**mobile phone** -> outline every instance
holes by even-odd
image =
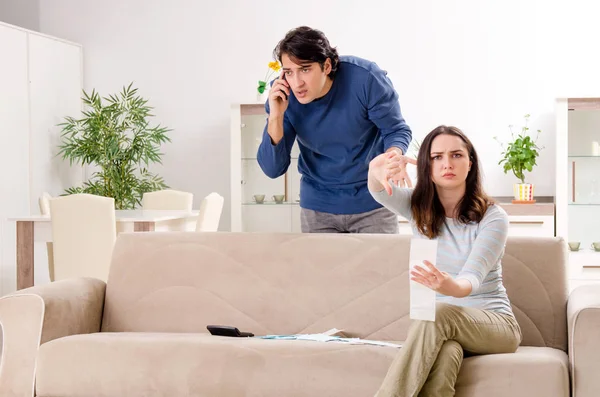
[[[286,100],[288,100],[288,96],[286,92],[282,90],[280,90],[283,94],[285,96]],[[282,75],[282,79],[287,82],[286,75],[285,77],[285,72],[283,72]],[[289,90],[289,87],[288,88]]]
[[[254,334],[247,332],[240,332],[238,328],[230,326],[214,325],[208,325],[207,330],[213,335],[219,336],[238,337],[253,337]]]

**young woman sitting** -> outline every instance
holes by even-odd
[[[410,279],[437,292],[436,322],[413,320],[406,340],[392,364],[378,392],[376,397],[454,396],[456,379],[465,353],[472,355],[515,352],[521,341],[522,335],[503,284],[501,262],[507,237],[508,219],[504,210],[493,202],[483,191],[477,154],[470,140],[457,127],[439,126],[428,134],[421,145],[416,161],[396,152],[385,153],[370,161],[368,181],[369,190],[375,199],[389,209],[410,220],[415,237],[438,240],[436,266],[428,261],[410,271]],[[408,162],[417,165],[417,183],[413,190],[409,179],[406,187],[397,187],[397,181],[405,177]]]

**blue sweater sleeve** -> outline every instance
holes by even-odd
[[[284,137],[276,145],[272,143],[271,137],[268,133],[268,117],[263,133],[262,141],[258,149],[257,156],[258,163],[265,174],[271,178],[276,178],[284,174],[287,170],[291,161],[290,156],[291,150],[296,138],[296,133],[287,116],[284,113]],[[270,113],[269,104],[267,100],[265,107],[267,115]]]
[[[402,116],[398,99],[398,95],[386,72],[373,63],[367,82],[367,109],[369,118],[379,129],[383,139],[385,151],[392,147],[399,147],[405,155],[412,137],[412,132]]]

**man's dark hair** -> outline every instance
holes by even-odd
[[[338,69],[339,61],[339,56],[336,48],[332,47],[323,32],[306,26],[302,26],[289,31],[284,38],[278,44],[274,50],[273,57],[281,62],[282,54],[287,54],[294,63],[311,62],[316,62],[320,64],[322,70],[327,59],[331,59],[331,71],[328,76],[333,79]]]

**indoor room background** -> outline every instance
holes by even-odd
[[[220,230],[229,230],[229,154],[230,104],[256,102],[256,83],[263,78],[274,47],[289,29],[303,24],[323,30],[340,54],[351,54],[370,59],[387,71],[399,94],[402,113],[418,139],[439,124],[455,124],[469,135],[482,157],[486,188],[493,196],[511,196],[514,176],[503,174],[499,161],[501,149],[493,137],[509,138],[508,124],[520,126],[526,113],[531,114],[531,127],[542,130],[539,143],[545,148],[529,181],[536,183],[536,196],[552,196],[554,191],[554,99],[558,96],[586,96],[598,91],[600,82],[596,77],[600,66],[595,13],[589,12],[590,1],[497,1],[489,0],[367,1],[345,0],[289,2],[246,1],[242,0],[208,1],[106,0],[99,2],[70,0],[3,1],[0,7],[0,20],[81,44],[83,48],[84,89],[110,95],[132,81],[155,108],[156,121],[171,128],[172,143],[164,146],[163,165],[153,168],[174,188],[195,193],[195,209],[206,194],[216,191],[226,197]]]

